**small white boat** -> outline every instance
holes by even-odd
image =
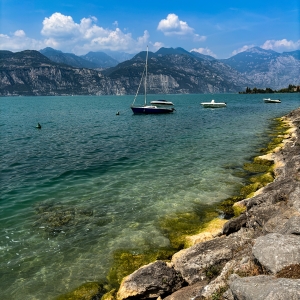
[[[262,100],[266,103],[281,103],[281,101],[282,100],[278,99],[265,98]]]
[[[167,106],[171,106],[175,105],[170,101],[164,100],[160,99],[162,100],[154,100],[150,102],[152,105],[156,105]]]
[[[206,108],[218,108],[225,107],[227,106],[225,102],[216,102],[213,100],[210,102],[202,102],[201,105]]]

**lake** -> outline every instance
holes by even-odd
[[[218,94],[214,95],[159,95],[175,104],[176,110],[173,114],[161,115],[133,115],[130,109],[133,96],[0,97],[1,107],[0,129],[1,133],[0,251],[0,287],[1,299],[50,299],[72,290],[84,283],[105,280],[113,262],[114,252],[121,251],[137,253],[170,248],[170,241],[161,225],[165,218],[207,209],[237,192],[245,182],[245,178],[241,176],[243,164],[251,160],[271,139],[270,132],[274,118],[280,117],[300,106],[299,94],[275,94],[282,100],[281,104],[266,104],[261,100],[275,95]],[[200,103],[212,100],[228,103],[226,108],[212,109],[203,108]],[[35,128],[39,121],[42,129]]]

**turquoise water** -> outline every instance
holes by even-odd
[[[169,241],[157,225],[161,218],[180,212],[191,212],[203,204],[214,204],[236,192],[244,182],[237,174],[242,170],[243,163],[250,160],[271,139],[267,133],[274,118],[279,117],[300,106],[299,94],[279,94],[282,104],[264,104],[261,98],[273,95],[249,95],[228,94],[224,95],[168,95],[164,97],[176,104],[176,113],[168,115],[133,115],[129,109],[133,96],[22,97],[1,98],[1,117],[0,121],[1,145],[0,243],[0,289],[1,299],[52,299],[77,287],[85,282],[104,280],[112,263],[112,254],[115,250],[124,249],[138,252],[170,246]],[[227,108],[215,109],[203,109],[199,103],[212,100],[227,102]],[[35,128],[37,122],[43,126],[41,130]]]

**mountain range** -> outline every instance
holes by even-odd
[[[135,94],[144,69],[146,54],[145,50],[133,56],[129,54],[113,52],[109,54],[102,52],[90,52],[85,55],[80,56],[70,53],[66,53],[50,48],[46,48],[39,51],[29,50],[14,53],[10,51],[0,50],[0,96],[19,95],[66,95],[75,94],[112,95]],[[290,84],[299,85],[300,81],[300,50],[289,52],[280,53],[270,50],[265,50],[258,47],[254,47],[229,58],[217,60],[213,57],[195,52],[189,52],[182,48],[161,48],[156,52],[149,52],[148,63],[148,92],[153,94],[204,93],[234,93],[245,90],[246,87],[250,87],[280,89]]]

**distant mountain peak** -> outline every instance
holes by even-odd
[[[42,53],[42,54],[51,52],[56,53],[63,53],[62,51],[54,49],[50,47],[47,47],[38,51],[41,53]]]
[[[272,50],[268,50],[255,46],[257,47],[253,47],[246,50],[243,52],[251,53],[262,54],[269,53],[267,54],[273,53],[271,54],[278,53]]]

